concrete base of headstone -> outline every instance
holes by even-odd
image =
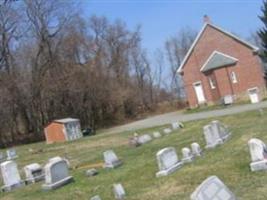
[[[165,170],[162,170],[156,173],[156,177],[159,177],[166,176],[174,172],[180,168],[181,168],[183,164],[184,163],[180,162],[176,164],[170,168]]]
[[[101,200],[100,196],[98,195],[95,196],[90,199],[91,200]]]
[[[5,186],[1,187],[1,191],[4,192],[8,192],[13,190],[17,188],[19,188],[25,185],[25,182],[24,181],[20,181],[22,182],[12,185],[3,185]]]
[[[122,165],[122,161],[118,160],[119,161],[114,162],[111,164],[104,164],[103,168],[109,169],[113,169],[118,167]]]
[[[223,144],[223,141],[222,140],[218,140],[218,141],[212,144],[207,145],[206,144],[205,149],[212,149],[218,146],[219,145]]]
[[[227,135],[221,138],[223,141],[224,142],[228,141],[230,139],[231,135],[231,133],[228,133]]]
[[[250,164],[251,171],[256,171],[267,170],[267,160],[262,160],[264,161],[260,161],[251,163]]]
[[[26,185],[33,183],[35,183],[41,181],[45,179],[45,174],[43,174],[41,175],[30,179],[26,179],[25,182]]]
[[[73,178],[74,177],[70,176],[68,177],[67,177],[55,183],[51,184],[44,184],[43,183],[42,188],[44,191],[48,191],[51,190],[56,189],[69,183],[73,182]]]
[[[182,161],[184,163],[189,163],[193,162],[194,158],[192,155],[191,157],[187,158],[183,158]]]

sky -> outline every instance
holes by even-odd
[[[209,16],[214,24],[230,32],[236,33],[244,39],[248,38],[251,32],[254,32],[262,26],[261,22],[258,17],[261,13],[262,0],[82,0],[83,11],[86,16],[96,15],[105,16],[112,21],[118,19],[125,21],[129,29],[133,30],[137,25],[141,25],[142,41],[143,46],[149,53],[153,53],[157,48],[162,49],[167,38],[176,34],[183,28],[189,27],[197,31],[199,31],[203,25],[203,17],[205,14]]]

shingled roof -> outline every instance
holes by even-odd
[[[205,72],[216,69],[222,67],[232,65],[236,63],[239,60],[235,58],[230,56],[217,51],[214,51],[207,60],[200,70],[201,72]]]

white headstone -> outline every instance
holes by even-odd
[[[191,146],[193,156],[201,156],[202,155],[202,151],[199,144],[197,143],[192,143]]]
[[[173,122],[171,125],[173,130],[179,129],[184,127],[184,125],[180,122]]]
[[[178,122],[174,122],[170,125],[172,125],[172,129],[175,130],[180,128],[179,123]]]
[[[153,137],[156,138],[160,138],[161,137],[161,133],[157,131],[155,132],[153,132]]]
[[[124,200],[126,195],[125,191],[122,185],[120,184],[115,184],[113,185],[113,189],[114,195],[116,200]]]
[[[251,171],[267,170],[267,148],[265,144],[265,143],[258,139],[254,138],[253,138],[249,140],[248,144],[251,157],[251,161],[252,161],[250,164]]]
[[[104,159],[105,165],[104,163],[104,168],[115,168],[121,165],[122,165],[121,159],[120,161],[119,159],[113,150],[108,150],[103,153],[104,157]]]
[[[178,169],[182,166],[182,162],[179,161],[175,148],[171,147],[167,147],[169,148],[165,148],[159,151],[156,156],[159,169],[159,172],[156,173],[156,177],[166,176],[172,173]]]
[[[9,191],[16,188],[20,187],[25,184],[24,183],[21,179],[19,172],[17,168],[17,166],[16,162],[12,161],[6,161],[2,163],[1,162],[0,168],[1,166],[1,172],[4,185],[1,189],[3,190],[1,191]]]
[[[55,158],[54,159],[50,159],[50,161],[46,164],[44,169],[45,173],[45,184],[42,185],[43,190],[49,190],[58,188],[71,182],[72,180],[73,182],[73,177],[69,175],[67,162],[63,159]]]
[[[183,154],[182,162],[185,163],[189,163],[193,161],[194,157],[192,154],[190,149],[186,147],[182,149],[182,156]]]
[[[8,149],[6,152],[7,156],[7,160],[12,160],[18,157],[16,153],[16,150],[14,149]]]
[[[139,136],[138,139],[138,143],[140,144],[144,144],[149,142],[153,139],[152,138],[150,135],[146,134],[145,135]]]
[[[90,199],[91,200],[101,200],[100,196],[98,195],[95,196]]]
[[[26,179],[26,183],[34,183],[40,181],[44,179],[44,173],[42,168],[38,163],[35,163],[28,165],[24,167],[24,170]]]
[[[198,186],[196,190],[193,192],[191,196],[191,200],[236,200],[236,198],[235,196],[219,178],[215,176],[212,176],[208,178],[203,182],[202,182],[200,186]]]
[[[220,137],[218,132],[214,132],[212,127],[209,123],[209,125],[207,125],[203,127],[204,135],[206,142],[206,147],[204,148],[213,148],[217,146],[218,145],[223,143],[222,139]]]
[[[163,130],[164,134],[168,134],[172,133],[172,130],[170,128],[166,128],[164,129]]]

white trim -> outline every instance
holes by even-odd
[[[247,89],[248,93],[253,90],[256,90],[258,93],[259,91],[258,87],[255,87]]]
[[[212,77],[208,77],[210,87],[212,88],[210,89],[216,89],[216,87],[214,83],[214,79],[213,81]]]
[[[202,84],[201,81],[197,81],[193,83],[193,87],[194,86],[198,84]]]
[[[206,61],[203,65],[200,70],[202,72],[205,67],[207,64],[215,54],[219,54],[234,60],[237,62],[239,60],[236,58],[223,53],[216,50],[214,51],[213,52]]]
[[[187,53],[185,57],[182,62],[177,71],[177,73],[181,73],[184,66],[190,55],[204,31],[208,25],[216,29],[233,38],[247,46],[253,49],[254,52],[256,52],[260,49],[259,48],[251,44],[236,36],[231,33],[224,30],[214,25],[209,23],[205,23],[201,30],[194,41]]]
[[[235,72],[233,71],[231,71],[230,74],[232,83],[234,84],[238,83],[237,77]]]
[[[198,104],[202,104],[206,102],[207,102],[204,91],[203,86],[201,81],[196,81],[198,82],[195,82],[192,84],[195,92],[195,94],[197,98]],[[199,83],[202,89],[203,96],[204,100],[201,102],[199,102],[197,94],[195,88],[196,84],[197,86]]]

